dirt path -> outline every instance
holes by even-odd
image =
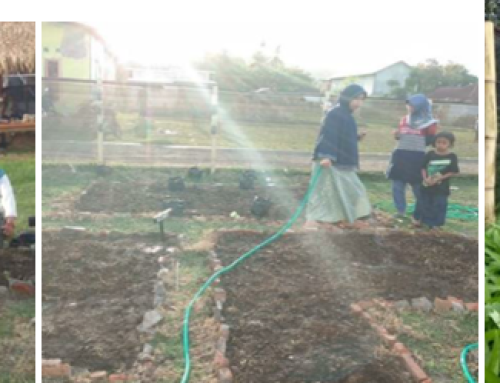
[[[202,164],[209,164],[211,160],[211,147],[151,145],[129,142],[108,142],[104,144],[105,159],[107,164],[116,163],[160,165],[173,167],[178,166],[192,166]],[[276,150],[265,150],[238,148],[218,148],[217,155],[217,168],[236,167],[246,168],[253,167],[275,167],[310,168],[311,152]],[[97,146],[95,142],[73,141],[44,141],[42,158],[46,161],[95,161],[97,157]],[[361,153],[361,168],[365,171],[384,171],[389,161],[390,153]],[[478,159],[469,159],[461,159],[461,173],[477,174]]]

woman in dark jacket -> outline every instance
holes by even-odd
[[[317,227],[318,223],[345,223],[363,225],[358,220],[371,214],[371,208],[366,191],[357,174],[359,166],[358,140],[364,136],[358,134],[357,124],[352,114],[356,110],[360,108],[367,95],[366,91],[359,85],[351,84],[341,92],[338,103],[325,117],[314,151],[313,160],[313,174],[319,167],[323,168],[316,187],[311,195],[307,210],[307,220],[306,227]]]

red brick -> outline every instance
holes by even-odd
[[[410,352],[406,347],[405,345],[399,342],[396,342],[393,347],[393,351],[402,356],[403,355],[410,354]]]
[[[61,359],[43,359],[42,362],[42,367],[49,366],[58,366],[62,364],[62,363]]]
[[[383,308],[391,308],[393,306],[393,302],[392,301],[388,301],[383,299],[379,299],[375,300],[376,304]]]
[[[42,376],[47,377],[71,377],[71,366],[68,364],[64,364],[56,360],[51,361],[51,363],[45,363],[45,360],[42,364]]]
[[[391,301],[388,300],[384,301],[384,303],[386,308],[390,308],[394,307],[394,301]]]
[[[354,303],[350,305],[350,307],[354,314],[361,315],[363,311],[362,307],[357,304]]]
[[[370,314],[368,312],[364,312],[361,314],[363,318],[364,318],[370,323],[372,322],[372,318]]]
[[[233,376],[231,370],[228,368],[224,368],[220,370],[219,369],[218,379],[218,383],[232,383],[233,381]]]
[[[451,310],[452,306],[452,304],[450,300],[443,300],[439,298],[436,297],[434,303],[434,308],[436,312],[446,312]]]
[[[213,359],[214,368],[217,370],[224,368],[228,368],[229,366],[229,360],[223,355],[221,351],[217,350],[215,353],[214,360]]]
[[[34,296],[35,294],[35,289],[33,285],[27,282],[19,281],[15,281],[10,284],[10,289],[13,291],[22,295],[30,296]]]
[[[128,375],[124,374],[113,374],[109,376],[109,381],[112,382],[126,382],[128,379]]]
[[[404,354],[401,356],[408,370],[413,377],[417,382],[422,382],[429,378],[423,370],[415,361],[412,356],[407,354]]]
[[[477,313],[478,309],[478,304],[477,302],[475,303],[466,303],[465,305],[468,311],[476,311]]]
[[[383,341],[389,346],[391,347],[394,346],[397,340],[396,336],[392,335],[388,333],[386,333],[382,335],[382,337]]]
[[[374,306],[374,302],[372,301],[361,301],[357,304],[364,310],[366,310],[373,307]]]
[[[451,296],[449,296],[448,299],[448,301],[452,302],[456,302],[462,304],[462,305],[464,304],[463,300],[461,300],[455,297]]]
[[[383,327],[378,325],[374,325],[373,327],[380,337],[384,337],[389,334],[388,333],[387,330]]]
[[[105,371],[99,371],[97,372],[92,372],[90,376],[91,380],[96,381],[103,380],[107,379],[107,372]]]

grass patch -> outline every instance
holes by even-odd
[[[34,299],[20,301],[8,301],[2,308],[0,315],[0,348],[2,356],[0,359],[0,382],[23,383],[28,383],[35,382],[35,332],[34,325],[31,324],[31,319],[35,317],[35,303]]]
[[[317,122],[293,123],[282,122],[278,123],[237,121],[226,119],[222,119],[217,137],[217,144],[222,147],[232,148],[236,147],[281,150],[312,151],[319,132],[320,122],[319,117]],[[155,118],[151,132],[147,134],[145,128],[137,129],[139,119],[137,114],[119,114],[117,117],[123,132],[121,139],[109,135],[105,138],[110,141],[145,142],[168,145],[211,146],[210,120],[159,117]],[[361,129],[367,129],[368,135],[360,146],[360,152],[365,153],[374,152],[391,153],[396,143],[393,138],[392,132],[398,126],[398,120],[391,123],[374,121],[363,123]],[[478,144],[474,142],[474,129],[457,128],[452,126],[442,126],[441,130],[452,131],[456,136],[455,150],[459,157],[478,157]],[[95,135],[75,130],[69,134],[67,127],[59,127],[61,131],[53,129],[50,139],[69,139],[89,141],[95,139]],[[49,121],[44,124],[44,131],[50,132]]]
[[[465,381],[459,362],[461,350],[469,344],[477,343],[478,335],[478,317],[474,314],[460,314],[456,313],[432,314],[409,311],[400,313],[403,324],[409,326],[408,330],[401,333],[398,337],[417,357],[421,362],[424,369],[432,379],[438,381],[461,382]]]

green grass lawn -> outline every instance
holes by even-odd
[[[19,301],[7,301],[7,303],[0,303],[0,383],[28,383],[35,382],[35,326],[30,322],[35,316],[35,299]]]
[[[435,382],[442,382],[457,383],[466,381],[464,377],[459,363],[460,353],[465,346],[478,342],[478,314],[464,314],[451,313],[441,314],[407,311],[399,314],[403,324],[409,328],[405,331],[403,329],[397,338],[406,345],[422,363],[424,369]]]
[[[297,124],[287,123],[247,122],[224,120],[220,124],[220,131],[217,137],[217,144],[221,147],[236,147],[283,150],[311,151],[318,135],[320,123]],[[148,138],[145,129],[137,130],[138,118],[133,114],[119,114],[118,119],[123,131],[123,136],[121,140],[128,142],[150,142],[169,145],[182,145],[205,146],[211,146],[210,121],[163,118],[154,119],[153,128]],[[367,130],[368,134],[360,146],[361,152],[390,153],[396,145],[391,132],[397,127],[397,120],[393,124],[374,122],[368,122],[359,127]],[[452,131],[456,136],[456,143],[455,150],[459,157],[478,157],[478,144],[473,142],[474,136],[473,130],[444,126],[440,129]],[[79,139],[79,133],[75,131],[73,139]],[[57,139],[57,135],[53,134],[50,139]],[[108,136],[107,140],[117,140],[115,138]],[[93,139],[86,133],[86,140]],[[48,132],[50,127],[46,126]]]

